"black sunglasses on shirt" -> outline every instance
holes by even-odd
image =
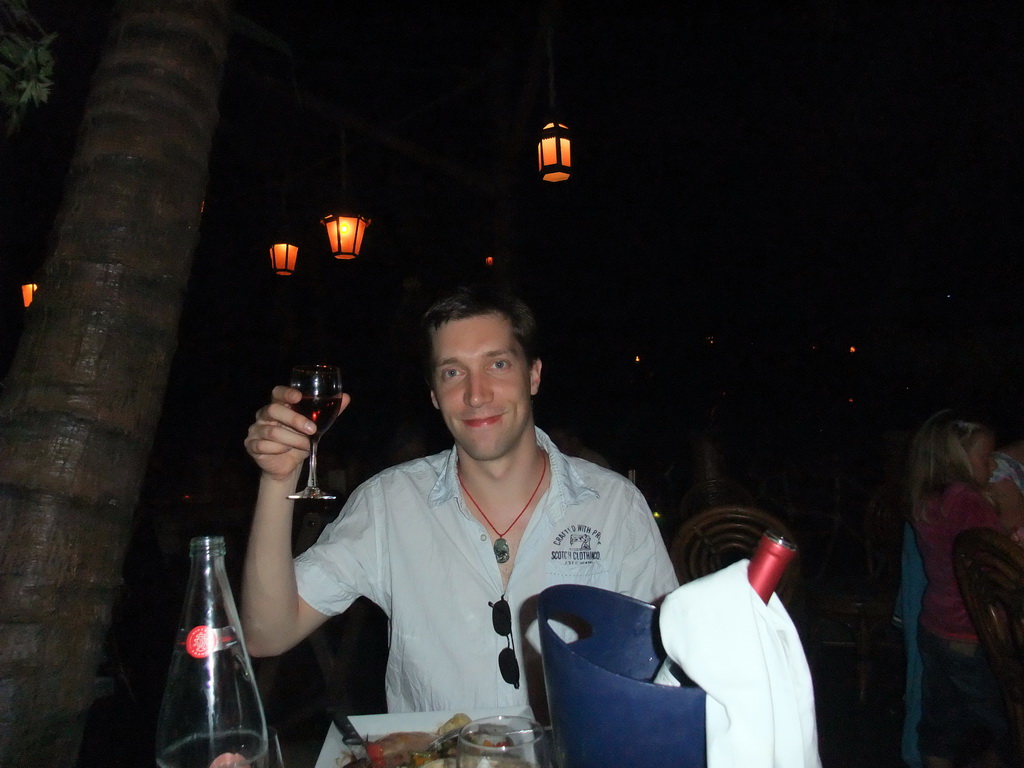
[[[497,634],[506,638],[508,646],[499,652],[498,659],[499,670],[504,681],[516,689],[520,688],[520,669],[515,653],[512,632],[511,609],[503,594],[499,601],[487,604],[492,608],[492,623],[494,630]]]

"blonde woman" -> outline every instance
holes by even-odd
[[[929,417],[912,440],[909,460],[909,492],[915,536],[923,561],[926,581],[918,628],[918,644],[923,664],[921,714],[918,730],[918,745],[926,768],[953,768],[979,735],[991,744],[981,765],[992,766],[1008,765],[1008,731],[1000,693],[965,607],[954,574],[952,553],[955,536],[966,528],[985,527],[1003,531],[997,512],[984,491],[994,467],[993,457],[994,433],[981,423],[961,419],[948,410]]]

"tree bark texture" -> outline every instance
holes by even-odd
[[[150,449],[158,422],[199,225],[228,33],[230,0],[125,0],[119,9],[92,85],[43,277],[0,403],[0,766],[73,766],[76,761],[95,676]]]

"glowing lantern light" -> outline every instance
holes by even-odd
[[[360,216],[329,215],[321,220],[327,232],[332,254],[339,259],[352,259],[358,256],[366,227],[371,223],[370,219]]]
[[[34,298],[34,294],[38,288],[38,285],[34,283],[31,283],[22,285],[23,303],[25,308],[28,308],[31,304]]]
[[[285,276],[289,276],[293,274],[295,267],[298,247],[284,242],[274,244],[270,247],[269,252],[272,267],[276,274]]]
[[[569,178],[571,171],[571,143],[568,127],[556,119],[553,119],[543,127],[537,149],[538,155],[538,169],[542,179],[551,182],[563,181]],[[554,32],[553,26],[549,24],[547,28],[548,88],[549,92],[548,115],[556,115],[555,77],[554,68],[553,40]]]
[[[568,129],[565,125],[557,122],[550,122],[543,128],[538,146],[538,170],[543,180],[553,182],[563,181],[569,178],[571,170],[571,142]]]

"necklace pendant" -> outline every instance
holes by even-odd
[[[510,550],[508,543],[502,536],[493,543],[493,550],[495,555],[496,561],[500,564],[506,563],[509,560]]]

